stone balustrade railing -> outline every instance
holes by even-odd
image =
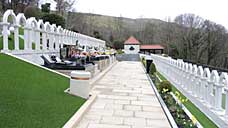
[[[198,66],[190,63],[187,63],[180,59],[174,59],[170,57],[164,57],[159,55],[151,54],[151,56],[155,64],[158,71],[163,75],[184,94],[203,112],[211,119],[220,127],[228,127],[228,75],[224,72],[220,73],[216,70],[209,71],[209,68],[203,68],[202,66]]]
[[[35,52],[39,51],[46,52],[59,52],[59,48],[62,48],[64,44],[69,45],[76,45],[76,43],[79,43],[79,45],[84,46],[94,47],[99,49],[103,49],[105,46],[105,41],[101,40],[81,34],[68,30],[64,29],[60,26],[56,26],[55,24],[50,24],[49,22],[45,22],[42,20],[38,20],[38,21],[33,17],[26,19],[23,13],[20,13],[16,15],[13,11],[14,10],[8,10],[4,13],[1,24],[2,28],[3,44],[3,49],[0,49],[0,51],[5,52],[10,52],[17,53],[22,51],[25,52]],[[19,39],[20,37],[19,32],[19,28],[20,28],[24,31],[24,35],[20,35],[24,38],[24,48],[22,49],[19,48]],[[14,33],[14,49],[9,49],[9,43],[8,38],[11,32]],[[35,45],[35,49],[32,48],[33,45]]]

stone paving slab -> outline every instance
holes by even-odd
[[[95,83],[92,91],[96,92],[100,92],[98,95],[96,100],[88,111],[84,116],[76,128],[169,128],[171,127],[166,116],[162,109],[158,100],[148,80],[146,75],[140,62],[121,61],[116,64],[102,79]]]

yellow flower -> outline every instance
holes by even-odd
[[[181,94],[177,91],[176,90],[175,94],[177,97]]]
[[[169,91],[169,89],[163,88],[163,91],[164,93]]]
[[[195,124],[197,123],[197,120],[193,115],[191,119],[194,125]]]

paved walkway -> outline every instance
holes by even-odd
[[[84,116],[79,124],[76,128],[169,128],[170,126],[166,117],[158,101],[143,69],[140,62],[121,61],[117,63],[102,79],[95,84],[93,91],[99,91],[100,93],[90,109]]]

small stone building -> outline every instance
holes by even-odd
[[[125,54],[138,54],[140,50],[140,42],[132,36],[130,38],[124,42],[124,50]]]
[[[163,54],[164,49],[165,48],[158,44],[149,44],[141,45],[140,43],[135,37],[131,36],[131,37],[127,39],[124,43],[124,50],[125,54],[138,54],[139,52],[141,53],[148,54],[152,53],[157,54]]]

